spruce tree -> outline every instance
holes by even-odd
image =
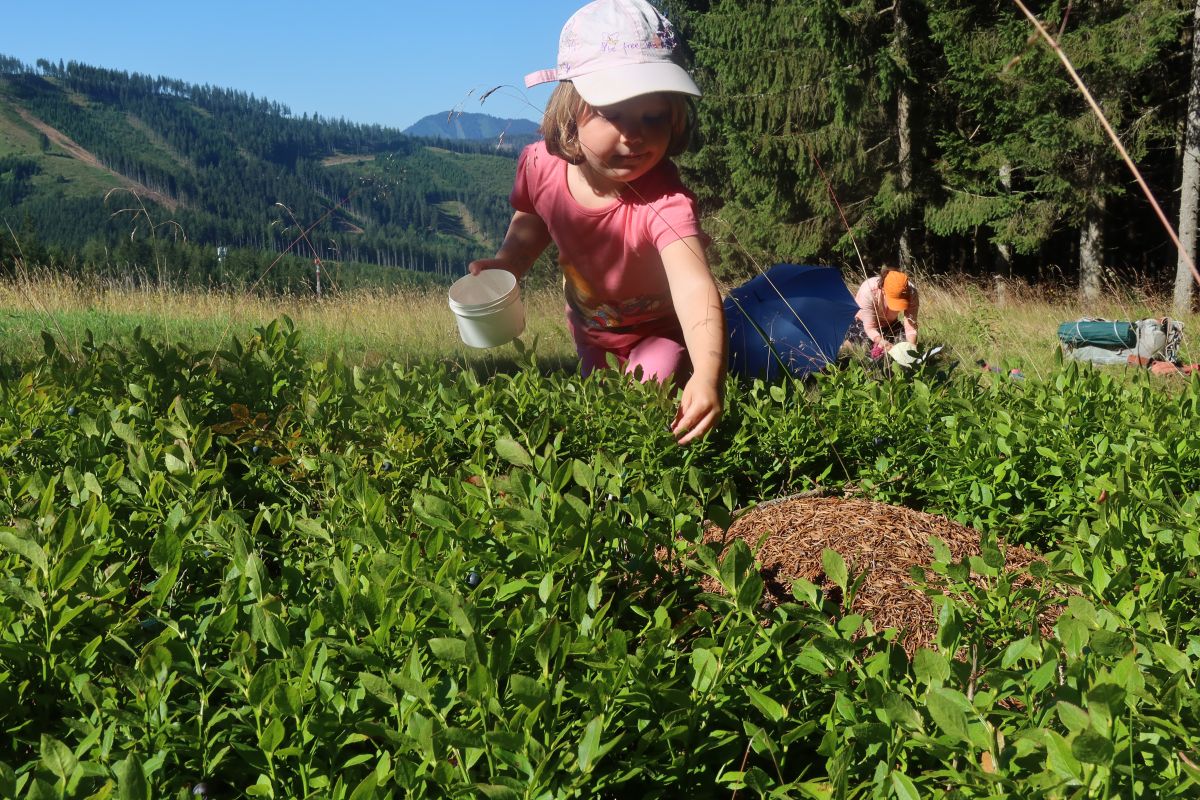
[[[964,0],[927,0],[929,34],[942,62],[940,79],[934,87],[934,107],[940,110],[935,135],[940,158],[935,165],[946,193],[926,209],[925,220],[931,231],[944,236],[979,234],[999,250],[1034,255],[1058,233],[1078,236],[1077,252],[1104,256],[1105,209],[1117,198],[1129,199],[1129,172],[1054,52],[1030,34],[1035,30],[1014,4],[968,2]],[[1181,4],[1176,0],[1143,0],[1121,3],[1050,3],[1041,8],[1041,16],[1096,98],[1136,162],[1156,147],[1169,146],[1174,136],[1169,99],[1178,88],[1169,71],[1167,54],[1178,42]],[[1080,284],[1092,295],[1098,291],[1099,275],[1084,269]]]
[[[908,201],[899,188],[894,120],[895,87],[902,74],[890,45],[893,15],[880,13],[883,5],[869,1],[809,0],[713,0],[678,0],[664,4],[679,24],[692,53],[695,72],[705,94],[698,106],[700,148],[684,162],[685,173],[712,214],[706,221],[721,271],[731,277],[750,273],[775,261],[841,260],[857,264],[856,248],[871,248],[875,239],[888,241],[885,251],[895,252],[900,217]]]

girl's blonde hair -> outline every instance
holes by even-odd
[[[573,164],[584,162],[584,154],[578,140],[577,121],[584,113],[597,113],[579,94],[572,83],[564,80],[559,82],[547,103],[540,129],[549,152]],[[672,133],[665,156],[672,157],[685,151],[689,145],[694,124],[692,108],[687,95],[671,92],[666,92],[671,118]]]

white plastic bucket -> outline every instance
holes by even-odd
[[[503,345],[521,334],[525,325],[525,316],[515,276],[505,269],[483,270],[479,275],[464,275],[449,288],[449,306],[455,315],[461,340],[469,347],[488,348]]]

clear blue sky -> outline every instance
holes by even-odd
[[[586,0],[345,0],[338,2],[259,0],[188,2],[181,0],[126,0],[109,4],[91,0],[61,0],[51,3],[8,0],[0,13],[0,52],[32,65],[40,58],[68,61],[239,90],[287,105],[297,115],[307,112],[357,122],[405,128],[426,115],[455,110],[538,120],[551,90],[546,86],[524,89],[524,74],[554,65],[562,23]],[[502,87],[480,105],[479,97],[497,85]]]

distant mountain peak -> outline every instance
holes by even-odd
[[[459,140],[486,140],[490,139],[510,141],[518,138],[528,140],[538,137],[538,124],[530,120],[521,118],[509,119],[478,113],[449,111],[426,116],[403,131],[407,136],[432,137]]]

